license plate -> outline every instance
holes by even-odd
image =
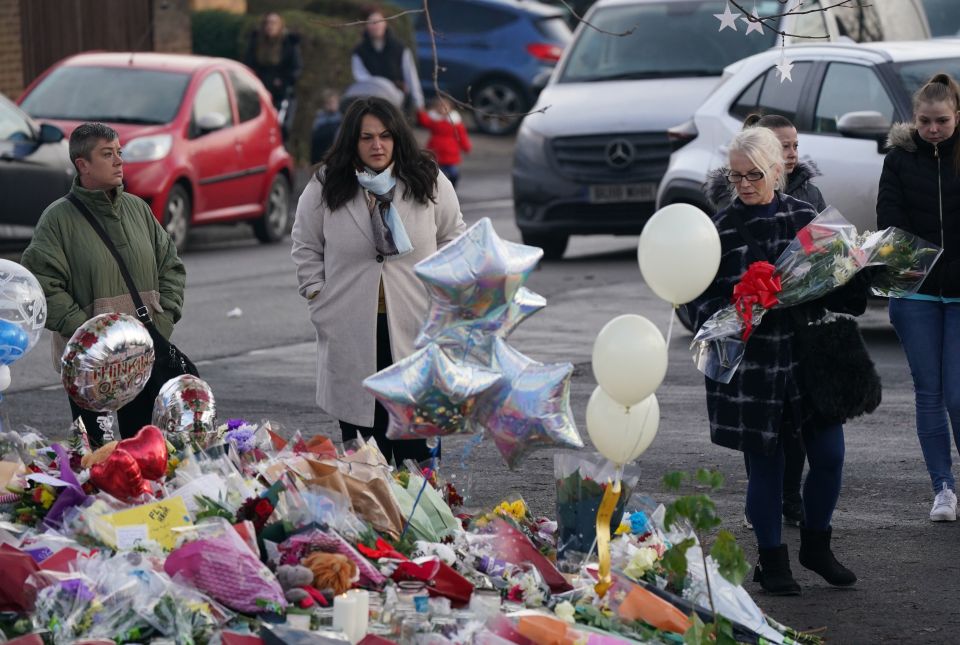
[[[645,183],[595,185],[589,186],[589,202],[594,203],[633,202],[642,202],[655,201],[657,184],[653,182]]]

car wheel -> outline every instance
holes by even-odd
[[[522,239],[524,244],[541,248],[544,251],[544,260],[560,260],[565,252],[569,239],[569,235],[555,234],[531,234],[522,232]]]
[[[254,234],[259,241],[265,243],[274,243],[282,240],[287,233],[290,221],[290,190],[289,183],[284,175],[276,174],[267,197],[263,216],[253,224]]]
[[[475,109],[474,118],[477,128],[485,134],[498,135],[505,135],[512,134],[517,128],[528,108],[528,102],[522,89],[516,84],[506,80],[496,79],[481,83],[471,94],[471,103]]]
[[[164,213],[164,227],[174,244],[178,252],[183,252],[186,246],[192,214],[191,199],[186,189],[180,184],[175,184],[169,193]]]

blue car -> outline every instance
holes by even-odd
[[[440,69],[437,81],[441,90],[473,106],[476,128],[487,134],[511,134],[518,126],[522,116],[534,103],[540,87],[559,59],[572,34],[561,9],[532,0],[431,0],[429,6],[436,42]],[[414,14],[417,46],[418,69],[425,96],[435,94],[433,82],[434,67],[431,41],[424,14]],[[421,0],[395,0],[391,3],[406,9],[422,8]]]

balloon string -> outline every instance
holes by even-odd
[[[648,404],[646,408],[646,412],[640,427],[643,431],[639,433],[639,434],[630,451],[627,455],[632,461],[634,453],[641,442],[645,438],[647,429],[647,424],[652,407],[652,404]],[[625,435],[629,426],[629,411],[630,407],[628,405],[627,409],[627,413],[625,416],[626,421],[625,421],[623,433]],[[622,466],[619,466],[617,474],[617,482],[622,472]],[[652,393],[650,396],[654,396]]]
[[[670,311],[670,315],[668,323],[667,333],[665,342],[669,353],[669,348],[672,336],[672,333],[676,316],[677,309],[680,308],[677,306],[672,306]]]

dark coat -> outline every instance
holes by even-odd
[[[895,124],[891,130],[888,139],[889,151],[885,159],[879,184],[877,206],[878,229],[895,226],[943,247],[943,253],[919,289],[919,293],[935,296],[960,297],[960,177],[955,159],[955,151],[960,131],[956,132],[950,139],[935,146],[921,139],[914,128],[907,124]]]
[[[276,65],[261,64],[257,59],[257,42],[261,32],[255,30],[250,36],[244,59],[244,63],[253,70],[272,96],[274,106],[278,109],[284,98],[292,98],[296,83],[302,72],[303,64],[300,49],[300,35],[284,31],[282,43],[282,51],[280,63]]]
[[[782,427],[796,433],[806,419],[796,374],[797,367],[793,353],[793,319],[788,309],[767,311],[747,343],[742,363],[728,385],[706,378],[707,406],[712,440],[715,444],[739,450],[771,454],[775,451]],[[817,215],[810,205],[778,192],[779,205],[774,215],[752,215],[739,199],[713,217],[721,242],[721,260],[717,276],[705,293],[685,306],[697,329],[720,308],[731,303],[733,288],[755,258],[728,215],[735,208],[748,229],[765,251],[769,262],[774,263],[799,230]]]
[[[810,161],[799,161],[793,172],[787,176],[787,184],[784,191],[789,196],[812,205],[818,213],[826,209],[826,204],[819,189],[812,182],[813,178],[822,175],[814,162]],[[707,180],[703,187],[703,191],[711,206],[718,211],[730,205],[732,195],[731,187],[726,177],[729,168],[721,167],[709,173]]]

